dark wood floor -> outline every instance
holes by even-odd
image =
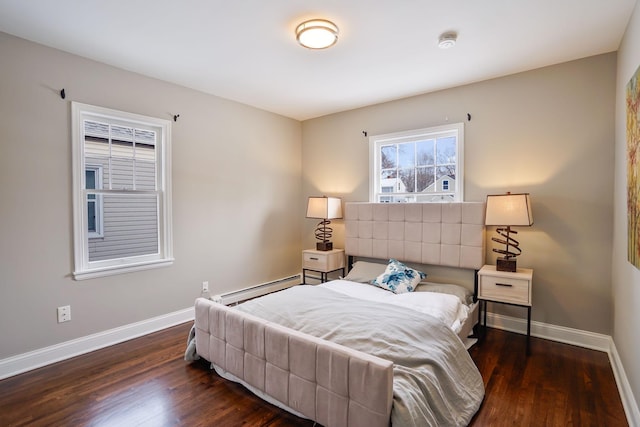
[[[302,420],[260,400],[240,386],[227,382],[208,370],[205,363],[187,363],[182,359],[190,324],[184,324],[118,345],[0,381],[0,426],[231,426],[313,426],[312,422]],[[533,338],[530,357],[525,357],[525,340],[523,336],[490,329],[484,342],[470,351],[482,374],[486,389],[486,397],[471,426],[627,426],[626,421],[607,354]]]
[[[612,427],[628,425],[608,357],[605,353],[541,339],[531,338],[531,354],[526,356],[526,336],[493,329],[489,329],[485,340],[470,350],[470,354],[481,372],[485,386],[485,398],[481,407],[469,426],[603,426]]]

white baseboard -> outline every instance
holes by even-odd
[[[47,347],[0,360],[0,379],[6,378],[44,366],[84,354],[176,325],[190,321],[194,319],[194,307],[186,309],[105,331]]]
[[[634,396],[616,347],[614,342],[612,339],[609,353],[609,357],[618,388],[629,426],[640,426],[640,410]]]
[[[540,322],[531,321],[531,335],[537,337],[550,340],[609,353],[610,347],[611,337],[607,335],[599,334],[576,329],[548,324]],[[489,312],[487,315],[487,326],[508,331],[522,334],[526,334],[526,330],[527,324],[526,319],[517,318],[496,314]]]
[[[301,283],[301,275],[299,274],[288,277],[238,290],[212,296],[212,299],[217,300],[218,296],[223,304],[228,305],[236,303],[261,296],[270,293],[278,291]]]
[[[627,420],[630,426],[640,426],[640,411],[619,356],[614,342],[611,336],[532,321],[531,326],[531,335],[537,337],[604,352],[608,354]],[[525,319],[515,318],[491,313],[487,313],[487,326],[522,334],[526,334],[527,323]]]

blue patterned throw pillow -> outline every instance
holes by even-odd
[[[385,271],[370,283],[398,294],[405,293],[414,291],[419,282],[428,276],[425,273],[411,268],[400,262],[394,259],[390,259]]]

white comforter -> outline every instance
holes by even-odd
[[[318,285],[319,286],[356,298],[395,305],[433,316],[447,325],[458,335],[469,314],[469,307],[463,304],[458,297],[453,295],[433,292],[416,292],[397,294],[372,285],[344,280],[336,280]]]

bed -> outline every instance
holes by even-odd
[[[410,292],[395,292],[369,284],[372,275],[382,270],[380,277],[396,277],[396,269],[402,266],[402,274],[411,276],[421,273],[407,264],[447,266],[471,272],[472,278],[484,262],[484,207],[483,203],[397,204],[347,203],[345,207],[345,250],[351,260],[358,259],[345,278],[316,286],[300,285],[231,307],[200,298],[195,303],[196,319],[193,331],[193,357],[205,358],[221,376],[240,383],[262,398],[299,416],[311,419],[325,426],[451,426],[467,425],[485,397],[482,379],[463,343],[477,319],[474,292],[456,285],[428,282],[432,277],[411,277]]]

